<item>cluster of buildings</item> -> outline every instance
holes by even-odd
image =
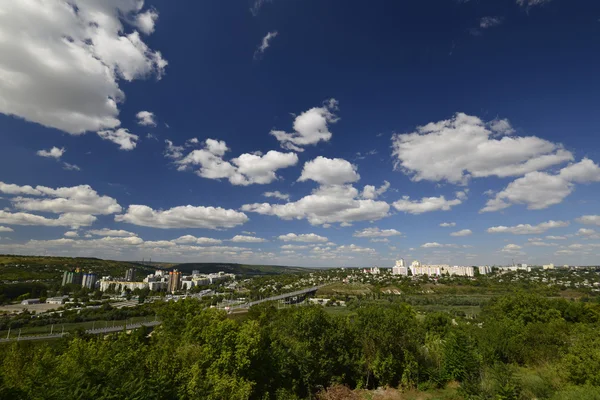
[[[492,272],[491,267],[487,266],[474,267],[470,266],[451,266],[447,264],[433,265],[422,264],[418,261],[413,261],[410,266],[406,266],[404,259],[396,260],[396,263],[392,270],[393,275],[399,275],[408,276],[409,274],[413,276],[421,276],[425,275],[430,276],[439,276],[444,275],[475,277],[475,268],[478,268],[479,274],[487,274]]]
[[[224,281],[230,278],[235,278],[235,274],[227,274],[222,272],[211,274],[200,274],[199,271],[193,271],[192,275],[184,276],[181,271],[175,270],[170,271],[156,270],[154,273],[147,276],[140,282],[135,282],[127,280],[116,280],[110,277],[105,277],[100,280],[100,290],[105,291],[111,289],[118,292],[128,289],[132,291],[136,289],[148,289],[152,291],[165,291],[172,293],[182,290],[189,290],[197,286],[205,286]]]
[[[97,275],[93,273],[86,273],[78,268],[74,270],[70,271],[64,271],[62,281],[62,287],[69,284],[80,285],[85,288],[92,289],[96,287],[97,280]]]

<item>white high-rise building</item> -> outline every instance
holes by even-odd
[[[543,265],[543,269],[546,270],[550,270],[554,269],[554,264],[550,263],[552,264]]]
[[[408,268],[405,266],[404,259],[399,259],[401,260],[397,260],[395,265],[392,269],[392,274],[395,275],[400,275],[407,276],[408,274]]]

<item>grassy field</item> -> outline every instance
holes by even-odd
[[[335,283],[337,284],[332,284],[319,289],[317,292],[317,296],[350,295],[348,296],[365,295],[371,293],[372,289],[371,285],[362,284],[356,283],[351,284]]]
[[[126,322],[127,324],[153,321],[155,317],[149,316],[142,317],[133,317],[126,320],[114,321],[94,321],[75,323],[55,324],[53,330],[54,333],[61,333],[64,325],[64,332],[72,332],[81,329],[89,330],[87,329],[117,326],[124,326]],[[21,335],[24,336],[45,335],[50,333],[52,329],[50,325],[45,326],[35,327],[25,327],[21,329]],[[18,328],[15,330],[11,330],[10,337],[16,337],[19,332]],[[6,338],[8,334],[7,330],[3,331],[0,331],[0,338]]]

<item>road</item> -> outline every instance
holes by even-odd
[[[152,322],[123,325],[114,326],[94,329],[89,329],[84,332],[90,334],[105,334],[123,331],[124,330],[131,330],[140,328],[143,326],[149,327],[153,327],[161,324],[161,321],[152,321]],[[26,336],[6,338],[0,339],[0,343],[8,342],[23,341],[29,341],[42,340],[55,339],[60,338],[64,336],[69,335],[69,333],[59,333],[55,334],[42,335],[30,336]]]

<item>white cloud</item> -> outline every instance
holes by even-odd
[[[487,230],[488,233],[509,233],[518,235],[539,234],[543,233],[550,229],[563,227],[567,227],[571,224],[566,221],[556,221],[550,220],[550,221],[538,224],[534,226],[529,224],[520,224],[516,226],[509,227],[503,226],[492,227]]]
[[[271,41],[276,37],[277,37],[278,33],[277,31],[272,31],[274,32],[268,32],[262,40],[260,45],[258,47],[254,54],[254,58],[256,59],[262,56],[264,53],[270,46]]]
[[[69,213],[62,214],[56,219],[52,219],[37,215],[21,212],[13,213],[5,211],[0,211],[0,223],[11,225],[36,226],[65,226],[75,228],[83,226],[89,226],[95,222],[97,218],[94,215]]]
[[[277,198],[283,200],[289,200],[290,196],[289,194],[285,194],[278,191],[273,191],[275,192],[267,192],[263,193],[263,196],[270,198]]]
[[[81,168],[78,166],[74,164],[66,163],[68,162],[63,162],[63,169],[73,171],[81,171]]]
[[[121,207],[114,198],[107,196],[101,196],[87,184],[73,187],[63,187],[55,189],[42,186],[37,186],[35,190],[41,195],[53,198],[44,198],[18,197],[12,198],[11,201],[16,208],[29,211],[35,211],[55,213],[78,213],[96,215],[105,215],[117,213],[121,211]]]
[[[242,207],[243,211],[254,212],[265,215],[275,215],[284,220],[301,219],[306,219],[313,225],[320,225],[338,222],[347,225],[352,222],[361,221],[374,221],[386,217],[389,212],[389,205],[385,202],[370,200],[357,200],[359,194],[357,189],[349,185],[342,186],[323,186],[313,190],[312,194],[306,196],[295,202],[289,202],[285,204],[275,204],[263,203],[247,204]]]
[[[0,52],[3,56],[0,60],[0,112],[73,134],[79,134],[89,131],[112,130],[120,126],[118,104],[126,98],[119,86],[119,80],[132,81],[154,75],[160,78],[167,64],[159,52],[151,50],[142,40],[137,30],[127,34],[123,23],[132,24],[147,33],[151,32],[155,18],[150,14],[140,12],[144,2],[129,0],[97,1],[77,0],[56,0],[50,1],[21,0],[0,2]]]
[[[398,210],[412,214],[420,214],[428,212],[443,210],[444,211],[449,211],[452,207],[462,203],[463,192],[457,192],[457,198],[453,200],[446,200],[445,196],[435,197],[425,197],[420,200],[410,200],[410,196],[405,196],[401,199],[391,204]],[[462,193],[459,197],[458,193]]]
[[[91,230],[87,231],[87,233],[92,235],[99,236],[122,237],[126,237],[137,236],[137,234],[135,233],[124,230],[116,230],[105,228],[98,230]]]
[[[272,1],[273,0],[255,0],[250,10],[253,16],[257,16],[260,10],[263,6],[263,5]]]
[[[504,177],[524,175],[529,172],[541,170],[573,159],[573,155],[560,145],[535,137],[516,137],[507,135],[511,128],[507,121],[499,125],[497,119],[487,124],[477,117],[459,113],[451,119],[432,123],[418,127],[416,131],[408,134],[396,134],[392,136],[393,154],[396,158],[396,167],[411,176],[412,180],[446,181],[454,183],[464,183],[470,178],[495,176]]]
[[[27,195],[33,195],[37,196],[42,195],[42,192],[28,185],[21,186],[14,184],[8,184],[0,181],[0,192],[7,194],[16,195],[22,194]]]
[[[267,242],[267,240],[262,238],[257,237],[240,235],[235,235],[230,241],[238,243],[262,243]]]
[[[403,234],[395,229],[386,229],[382,230],[377,227],[372,228],[366,228],[361,231],[356,231],[353,235],[354,237],[373,238],[382,237],[399,236]]]
[[[379,196],[383,194],[390,188],[390,184],[388,181],[384,181],[384,184],[378,188],[374,188],[376,187],[372,185],[366,185],[363,189],[363,193],[362,191],[361,197],[365,199],[375,199]]]
[[[165,142],[167,146],[165,150],[165,157],[177,160],[181,159],[184,155],[185,148],[182,146],[178,146],[174,145],[172,141],[166,139]]]
[[[585,158],[578,163],[572,164],[560,170],[559,174],[553,175],[543,172],[533,172],[527,173],[524,177],[517,179],[509,184],[504,190],[496,194],[494,198],[487,201],[486,205],[480,212],[489,212],[498,211],[509,207],[513,204],[526,204],[528,209],[537,210],[546,208],[553,205],[561,203],[567,196],[571,194],[575,187],[574,183],[587,183],[600,181],[600,167],[590,160]]]
[[[121,150],[129,151],[134,149],[137,145],[137,143],[139,136],[130,133],[127,129],[120,128],[115,130],[108,130],[98,131],[97,133],[102,139],[107,140],[119,145]]]
[[[457,248],[458,246],[454,244],[441,244],[437,242],[431,242],[421,245],[421,248]]]
[[[471,235],[473,232],[469,229],[464,229],[459,231],[451,233],[450,236],[458,237],[462,237]]]
[[[314,145],[321,141],[328,142],[332,136],[328,124],[337,122],[339,119],[334,113],[338,108],[338,101],[332,98],[326,101],[322,107],[314,107],[296,117],[293,125],[294,129],[293,133],[277,130],[273,130],[269,133],[274,136],[280,143],[283,148],[294,150],[300,152],[304,151],[303,146]]]
[[[456,223],[454,222],[447,222],[439,224],[440,227],[455,227],[456,225]]]
[[[552,0],[516,0],[517,4],[523,7],[531,7],[545,4],[550,2]]]
[[[311,248],[307,245],[297,245],[285,244],[287,245],[282,245],[280,248],[284,250],[303,250]]]
[[[200,143],[199,139],[194,137],[189,139],[185,141],[186,146],[194,146],[199,144]]]
[[[222,242],[221,240],[217,239],[202,237],[195,237],[191,235],[186,235],[178,238],[173,241],[174,243],[181,244],[187,244],[208,245],[221,244]]]
[[[332,159],[320,156],[313,160],[306,162],[304,165],[302,173],[298,181],[303,182],[303,181],[312,180],[324,185],[342,185],[346,183],[352,183],[359,180],[360,176],[357,172],[357,167],[346,160],[338,158]]]
[[[0,232],[14,232],[14,230],[12,228],[3,226],[0,226]]]
[[[200,169],[196,171],[197,175],[209,179],[221,179],[226,178],[234,185],[267,184],[277,179],[276,170],[296,165],[299,157],[294,153],[283,153],[272,150],[263,155],[245,153],[229,162],[222,158],[229,149],[224,141],[219,141],[212,139],[206,139],[204,149],[194,150],[183,158],[183,146],[173,146],[172,142],[167,140],[166,156],[174,159],[180,170],[185,170],[195,165],[199,165]]]
[[[209,229],[232,228],[236,226],[241,225],[248,221],[248,217],[243,213],[234,210],[217,207],[191,206],[191,205],[175,207],[167,210],[156,210],[144,205],[130,205],[125,214],[115,216],[115,221],[129,223],[134,225],[151,227],[163,229],[180,228],[200,228]]]
[[[155,10],[151,9],[139,14],[135,17],[134,24],[139,30],[147,35],[153,33],[155,26],[156,21],[159,15]]]
[[[559,250],[554,253],[554,254],[558,256],[565,255],[571,255],[575,254],[575,252],[571,250],[562,249],[564,250]]]
[[[289,234],[279,236],[278,239],[287,242],[293,242],[316,243],[323,243],[328,242],[328,238],[312,233],[306,234],[302,234],[298,235],[294,233],[287,233]]]
[[[79,235],[77,231],[66,231],[63,236],[67,237],[68,238],[74,238],[79,237]]]
[[[377,243],[388,243],[391,241],[387,238],[373,238],[375,239],[370,239],[370,242]]]
[[[501,17],[484,17],[480,19],[479,27],[482,29],[486,29],[498,26],[503,22],[503,18]],[[506,120],[498,120],[497,122],[501,124],[504,122],[502,121],[508,121]],[[500,125],[496,127],[501,129],[504,127],[501,125]]]
[[[138,125],[156,127],[157,123],[156,125],[155,117],[154,113],[147,111],[141,111],[136,114],[136,116]]]
[[[566,240],[567,238],[563,236],[546,236],[546,239],[551,240]]]
[[[595,225],[600,226],[600,215],[585,215],[576,219],[578,223],[590,225]],[[1,182],[0,184],[0,191],[1,189]]]
[[[553,247],[558,245],[555,243],[548,243],[540,241],[534,241],[527,243],[532,246],[543,247]]]
[[[577,235],[580,236],[594,236],[598,233],[593,229],[590,229],[582,228],[578,230]]]
[[[37,151],[37,155],[42,157],[51,158],[57,159],[57,160],[61,158],[65,151],[65,149],[63,148],[53,147],[49,150],[41,150]]]
[[[519,251],[523,248],[521,246],[514,244],[507,244],[501,251],[506,253],[513,254],[521,254],[523,253]]]

